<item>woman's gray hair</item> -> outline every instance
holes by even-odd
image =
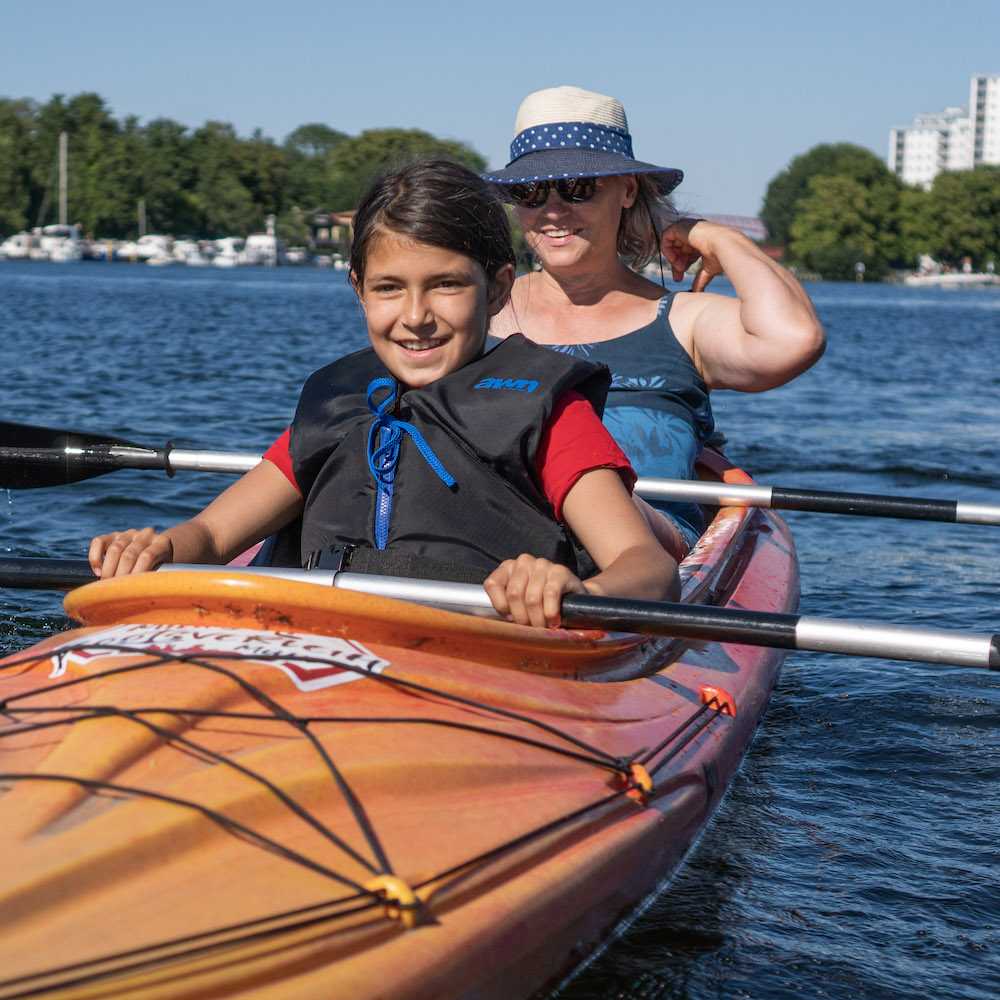
[[[620,256],[631,268],[640,269],[659,256],[660,240],[663,233],[680,215],[668,197],[661,194],[659,186],[650,176],[635,174],[638,185],[636,199],[631,206],[623,210],[617,237],[617,249]]]

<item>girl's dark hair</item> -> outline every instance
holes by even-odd
[[[468,168],[448,160],[419,160],[375,175],[353,219],[354,232],[350,253],[350,266],[359,281],[363,280],[368,255],[380,236],[389,232],[412,240],[463,254],[477,261],[491,282],[503,265],[516,263],[506,210],[488,184]]]

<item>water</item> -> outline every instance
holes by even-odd
[[[1000,678],[985,671],[793,652],[753,748],[711,827],[667,889],[625,932],[557,994],[559,1000],[781,1000],[785,998],[994,1000],[1000,993]],[[342,271],[152,270],[126,265],[0,262],[4,368],[0,419],[107,433],[149,445],[259,452],[287,425],[304,376],[330,359],[366,343],[359,312]],[[829,336],[828,352],[815,368],[789,385],[759,396],[717,392],[714,404],[730,457],[771,485],[1000,502],[1000,293],[821,284],[808,286]],[[988,633],[999,632],[1000,528],[789,513],[803,567],[802,613]],[[122,471],[72,486],[0,494],[0,554],[80,557],[93,533],[148,522],[162,528],[201,507],[227,479],[211,474]],[[56,594],[0,590],[0,651],[15,651],[67,624]]]

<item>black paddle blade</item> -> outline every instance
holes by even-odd
[[[78,482],[128,466],[120,454],[111,454],[112,450],[130,449],[135,455],[150,456],[150,464],[162,466],[162,458],[156,459],[157,452],[111,436],[0,421],[0,488],[7,489],[41,488]]]
[[[106,447],[115,446],[142,447],[126,440],[106,435],[98,435],[92,433],[0,421],[0,446],[16,448],[63,449],[69,447],[73,448]]]

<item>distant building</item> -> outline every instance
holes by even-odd
[[[986,164],[1000,164],[1000,74],[991,76],[977,76],[972,78],[970,98],[970,111],[973,145],[973,165]]]
[[[350,243],[352,237],[351,222],[355,211],[333,212],[322,209],[316,209],[309,218],[310,235],[309,246],[311,250],[345,249]]]
[[[942,171],[971,168],[970,122],[967,107],[947,109],[941,112],[918,115],[912,126],[891,129],[888,167],[907,184],[929,187],[935,176]]]
[[[948,108],[944,111],[917,115],[912,126],[890,129],[888,167],[906,183],[929,188],[938,173],[948,170],[965,170],[981,164],[1000,164],[1000,75],[972,77],[969,104],[959,108]]]

